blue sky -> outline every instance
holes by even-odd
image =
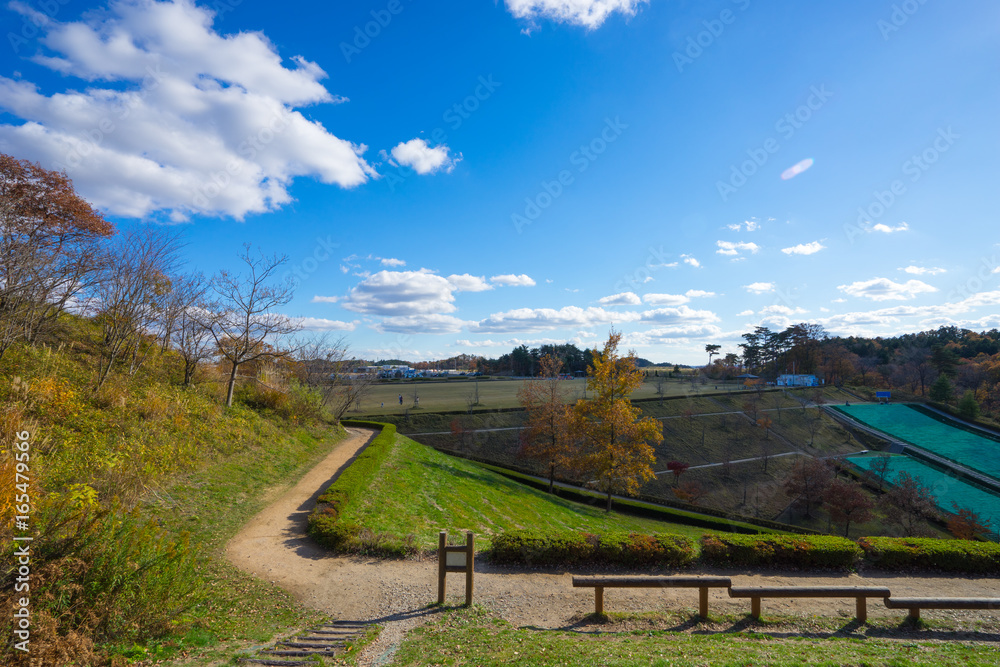
[[[613,325],[638,353],[657,362],[704,363],[709,342],[738,353],[740,334],[760,324],[777,330],[797,321],[820,322],[832,334],[889,335],[953,324],[979,330],[1000,326],[1000,244],[996,153],[1000,142],[1000,5],[984,1],[818,2],[575,0],[385,0],[317,6],[229,0],[211,3],[128,1],[85,7],[71,0],[8,3],[0,12],[6,37],[0,49],[0,151],[68,171],[79,191],[120,226],[172,224],[183,234],[189,267],[209,273],[235,267],[243,242],[286,256],[297,294],[285,313],[311,328],[343,334],[361,356],[435,359],[464,352],[496,356],[516,345],[567,341],[595,347]]]

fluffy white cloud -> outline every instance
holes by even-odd
[[[423,138],[416,138],[409,141],[400,143],[391,150],[391,156],[396,164],[412,168],[420,175],[426,175],[440,171],[451,172],[456,164],[461,160],[461,154],[454,157],[450,156],[450,149],[445,145],[430,147]]]
[[[380,271],[370,276],[349,291],[347,296],[341,300],[341,305],[346,309],[356,312],[369,314],[400,317],[412,315],[423,315],[449,313],[455,311],[453,291],[457,289],[449,280],[424,269],[418,271]]]
[[[897,300],[906,300],[914,298],[917,294],[937,292],[937,288],[915,279],[902,283],[897,283],[885,278],[876,278],[866,281],[859,281],[846,285],[838,286],[838,289],[852,296],[863,297],[876,301]]]
[[[690,255],[682,254],[681,257],[684,263],[696,268],[700,268],[701,266],[700,261]]]
[[[477,292],[490,290],[494,288],[487,283],[484,277],[467,274],[451,275],[447,277],[448,282],[452,284],[456,291],[469,292]]]
[[[684,295],[662,294],[654,294],[647,294],[643,296],[643,301],[648,304],[652,305],[669,306],[677,306],[689,303],[690,297]]]
[[[628,334],[627,339],[629,345],[641,346],[673,343],[692,338],[717,338],[722,330],[717,326],[692,324],[653,328],[645,331]]]
[[[163,212],[170,221],[182,221],[196,213],[244,218],[247,214],[271,211],[291,201],[288,189],[294,177],[307,176],[344,187],[357,186],[377,174],[361,156],[367,147],[341,139],[293,109],[300,106],[343,102],[319,82],[327,76],[318,65],[295,55],[293,68],[285,67],[273,44],[259,31],[224,36],[213,29],[213,11],[189,1],[118,0],[106,11],[87,13],[80,22],[60,23],[43,16],[40,43],[47,49],[33,60],[63,75],[103,84],[51,94],[29,82],[0,77],[0,109],[23,123],[0,123],[0,143],[6,151],[68,172],[79,192],[98,207],[123,217],[146,217]],[[23,3],[10,6],[30,17],[36,14]]]
[[[936,267],[920,267],[911,265],[900,269],[901,270],[907,273],[917,275],[936,275],[946,273],[947,269]]]
[[[819,241],[814,241],[808,243],[795,245],[795,246],[784,248],[781,251],[786,254],[805,255],[815,254],[826,247]]]
[[[385,266],[396,268],[401,267],[406,265],[406,261],[394,258],[379,258],[380,263]]]
[[[775,287],[773,283],[767,282],[756,282],[742,286],[749,292],[757,294],[761,294],[774,291]]]
[[[490,282],[504,286],[533,286],[536,284],[534,280],[525,274],[513,275],[515,274],[504,274],[490,277]]]
[[[731,256],[736,256],[745,251],[754,254],[760,251],[760,246],[752,242],[732,242],[719,240],[716,242],[719,249],[716,252],[716,254]]]
[[[311,300],[312,303],[335,303],[339,301],[341,297],[335,296],[327,296],[315,295]]]
[[[302,317],[296,318],[288,318],[298,324],[306,331],[355,331],[357,322],[345,322],[320,318]]]
[[[685,292],[685,296],[691,298],[705,298],[717,296],[715,292],[700,290],[691,289]]]
[[[604,306],[632,306],[642,304],[640,299],[634,292],[625,292],[623,293],[617,294],[601,298],[597,301]]]
[[[662,308],[645,311],[641,313],[641,321],[645,323],[678,326],[703,325],[713,323],[719,320],[718,316],[710,310],[695,310],[687,306],[681,306],[676,308]]]
[[[890,234],[893,233],[906,231],[910,228],[906,222],[901,222],[900,224],[894,227],[889,226],[882,223],[875,224],[871,229],[873,231]]]
[[[800,307],[795,307],[793,308],[788,306],[775,304],[764,308],[758,313],[762,316],[779,315],[788,316],[807,313],[808,311]]]
[[[422,334],[451,334],[459,332],[467,324],[462,320],[453,316],[437,314],[429,314],[425,315],[415,315],[386,318],[372,328],[381,333]]]
[[[752,309],[748,309],[737,313],[737,316],[740,317],[751,316],[755,314],[753,310]]]
[[[619,12],[628,16],[634,15],[639,5],[644,4],[649,0],[506,0],[507,9],[517,18],[534,21],[540,17],[593,29],[599,27],[611,13]]]
[[[641,317],[638,313],[612,311],[597,307],[582,308],[574,306],[568,306],[558,309],[542,308],[538,309],[524,308],[493,314],[480,322],[470,325],[470,330],[480,333],[529,333],[567,327],[588,327],[634,321]]]
[[[752,218],[741,223],[729,224],[727,228],[734,231],[744,230],[750,232],[758,230],[760,228],[760,224],[758,220]]]

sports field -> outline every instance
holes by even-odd
[[[954,513],[953,501],[960,507],[974,509],[982,519],[989,519],[993,527],[1000,527],[1000,497],[953,477],[910,456],[900,455],[890,457],[890,470],[886,477],[886,482],[890,484],[900,472],[906,472],[914,478],[919,478],[922,484],[930,488],[937,499],[937,505],[941,510]],[[877,456],[853,456],[846,459],[850,463],[864,470],[868,469]]]
[[[929,416],[905,404],[858,404],[849,406],[835,406],[836,409],[863,423],[906,442],[1000,480],[1000,442],[989,437],[959,428]]]

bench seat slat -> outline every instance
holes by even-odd
[[[730,587],[730,596],[742,598],[749,597],[777,598],[806,597],[879,597],[888,598],[891,593],[888,587],[840,586],[776,586],[774,587]]]
[[[918,598],[909,598],[891,597],[885,600],[886,607],[894,609],[909,609],[913,608],[926,609],[1000,609],[1000,598],[934,598],[930,597]]]
[[[727,577],[666,576],[662,577],[579,577],[573,576],[573,587],[637,588],[699,587],[727,588],[731,586],[731,579]]]

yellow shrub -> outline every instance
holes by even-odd
[[[61,420],[79,413],[80,405],[76,392],[68,381],[51,376],[47,376],[31,380],[28,386],[28,395],[40,417],[56,420]]]

